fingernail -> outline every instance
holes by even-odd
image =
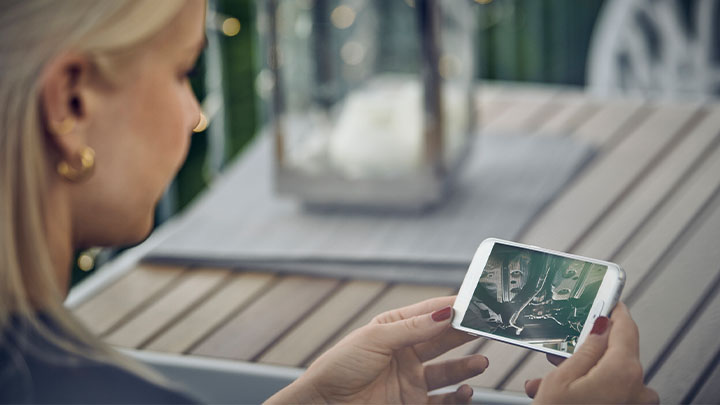
[[[471,398],[474,393],[474,390],[468,385],[466,384],[461,385],[456,391],[457,394],[464,397]]]
[[[604,333],[607,328],[609,324],[609,318],[604,316],[601,316],[596,319],[594,323],[593,327],[591,331],[591,334],[596,334],[600,335]]]
[[[435,312],[431,315],[432,319],[436,322],[439,322],[447,320],[451,315],[452,311],[452,307],[448,306],[444,308]]]
[[[527,381],[526,379],[524,385],[525,389],[527,389],[527,385],[530,381],[529,378]]]
[[[489,365],[489,363],[488,359],[484,356],[477,356],[475,360],[470,363],[473,370],[479,374],[487,369]]]

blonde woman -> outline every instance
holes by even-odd
[[[193,395],[128,359],[89,334],[61,305],[67,292],[72,253],[81,247],[135,243],[143,239],[151,229],[155,204],[184,159],[191,130],[199,120],[199,107],[186,78],[203,46],[205,2],[198,0],[65,0],[4,0],[0,5],[0,402],[59,402],[194,403]],[[301,378],[271,398],[270,402],[468,402],[473,392],[466,384],[448,394],[428,395],[434,389],[462,382],[489,367],[487,359],[479,354],[431,366],[423,363],[470,339],[449,327],[453,297],[442,297],[380,315],[367,326],[360,328],[318,359]],[[528,393],[546,401],[655,402],[658,397],[643,385],[637,350],[637,329],[622,305],[609,324],[606,318],[579,352],[544,379],[528,382]]]

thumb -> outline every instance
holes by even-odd
[[[430,340],[444,331],[449,327],[452,317],[453,312],[452,307],[449,306],[432,313],[428,313],[400,320],[390,323],[376,325],[373,331],[373,340],[385,348],[395,350],[413,345]]]
[[[534,379],[525,381],[525,391],[528,397],[533,398],[536,396],[540,386],[542,379],[538,378]]]
[[[560,364],[555,373],[560,376],[562,380],[569,382],[573,381],[587,374],[597,363],[606,351],[608,344],[609,330],[612,323],[608,317],[602,316],[597,318],[590,333],[583,343],[571,357]]]

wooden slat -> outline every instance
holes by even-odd
[[[672,245],[675,239],[720,186],[720,148],[715,146],[715,149],[697,170],[673,195],[654,216],[652,220],[639,231],[637,236],[627,244],[615,259],[627,272],[625,291],[631,293],[662,256]]]
[[[476,94],[477,98],[481,101],[490,101],[494,99],[503,91],[503,87],[498,85],[493,82],[481,82],[475,86]]]
[[[490,366],[484,373],[469,380],[468,383],[475,386],[495,389],[500,387],[506,377],[513,369],[519,361],[527,355],[529,349],[521,348],[504,343],[495,341],[488,341],[488,343],[480,348],[479,352],[487,356],[490,362]],[[523,390],[511,386],[510,391],[522,392]]]
[[[705,303],[703,311],[695,321],[693,326],[681,340],[677,342],[670,356],[665,360],[663,365],[650,380],[649,385],[663,394],[660,402],[670,404],[681,403],[701,377],[704,371],[709,367],[713,367],[715,359],[713,354],[720,352],[720,344],[716,332],[720,330],[720,295],[716,292],[709,302]],[[718,379],[708,379],[712,384],[717,385]],[[720,398],[720,390],[716,391],[719,396],[712,398],[716,401]],[[720,273],[720,264],[716,264],[716,271]],[[710,403],[709,398],[699,403]]]
[[[550,120],[563,112],[569,110],[568,106],[561,102],[557,101],[558,94],[556,96],[538,108],[531,114],[527,116],[523,123],[518,124],[518,128],[529,128],[528,133],[533,135],[537,133],[540,127]]]
[[[642,172],[673,138],[686,122],[690,120],[697,111],[697,107],[677,106],[658,111],[606,155],[598,156],[595,160],[579,177],[530,227],[522,239],[529,243],[559,250],[568,250],[604,211],[608,209],[642,173]]]
[[[221,269],[207,269],[197,268],[186,271],[179,283],[174,288],[158,298],[136,315],[103,339],[108,343],[129,348],[136,348],[160,331],[207,295],[223,282],[229,271]]]
[[[590,117],[600,110],[594,103],[586,101],[584,94],[580,94],[566,95],[562,95],[559,100],[553,100],[553,102],[562,105],[561,109],[542,124],[538,126],[536,130],[538,134],[546,134],[561,133],[565,131],[573,132],[583,123],[588,121]]]
[[[256,273],[243,273],[231,277],[220,290],[215,292],[210,298],[203,302],[166,330],[143,347],[145,350],[175,353],[183,353],[187,351],[208,333],[220,326],[222,322],[238,310],[250,303],[276,279],[272,274]]]
[[[642,120],[643,112],[642,108],[643,102],[632,100],[612,100],[614,101],[604,103],[602,107],[586,121],[579,126],[573,133],[574,138],[602,147],[609,146],[611,140],[615,139],[622,134],[623,128],[629,125],[635,120]]]
[[[452,349],[429,361],[429,364],[441,363],[447,361],[456,359],[475,353],[477,353],[482,346],[487,343],[487,340],[483,338],[478,338],[462,345]]]
[[[643,222],[655,207],[659,206],[667,197],[688,174],[695,164],[717,139],[720,131],[720,107],[712,111],[676,146],[640,184],[628,193],[621,203],[617,206],[597,225],[583,242],[574,251],[579,254],[592,257],[608,259],[619,250],[629,237]]]
[[[232,319],[224,323],[221,327],[192,350],[192,354],[214,357],[248,361],[258,355],[275,340],[290,328],[331,292],[338,285],[339,281],[335,279],[297,276],[286,276],[270,289]]]
[[[501,89],[488,95],[486,92],[482,92],[478,104],[478,128],[484,128],[493,123],[498,117],[502,116],[505,112],[513,107],[517,100],[501,93]]]
[[[362,326],[368,323],[377,315],[386,311],[410,305],[427,299],[454,294],[455,290],[451,288],[419,285],[400,284],[389,288],[386,292],[376,299],[374,303],[367,308],[361,313],[352,319],[348,325],[344,327],[340,333],[328,343],[315,352],[305,365],[311,363],[318,356],[334,345],[349,333]]]
[[[479,128],[484,128],[489,125],[506,111],[512,107],[513,101],[506,99],[495,99],[487,101],[481,100],[478,106],[478,118]]]
[[[680,251],[673,257],[660,265],[662,269],[644,290],[639,298],[631,304],[632,313],[641,333],[640,359],[645,367],[649,366],[681,322],[688,316],[688,312],[696,302],[698,297],[718,272],[720,261],[720,250],[717,245],[720,240],[720,211],[716,202],[710,216],[699,221],[699,227],[681,247]],[[695,367],[695,365],[685,364],[685,367]],[[715,335],[717,331],[706,331]],[[672,367],[681,367],[678,363]]]
[[[530,353],[525,353],[525,354],[516,365],[518,368],[508,379],[497,386],[498,389],[502,389],[522,392],[524,389],[524,382],[529,379],[540,378],[544,376],[552,370],[553,366],[548,362],[545,354],[537,352]]]
[[[154,295],[170,284],[177,277],[182,273],[183,269],[179,267],[147,265],[142,264],[98,294],[81,304],[74,310],[74,314],[83,322],[90,331],[97,335],[102,335],[111,329],[134,311],[151,301]]]
[[[556,92],[547,90],[529,89],[522,93],[516,91],[507,95],[514,97],[511,106],[494,117],[489,117],[490,121],[483,125],[483,130],[489,133],[496,131],[500,132],[525,130],[532,127],[531,122],[536,125],[540,125],[533,121],[537,115],[548,103],[552,98]],[[503,100],[502,96],[497,99]]]
[[[652,220],[627,244],[628,248],[615,259],[626,269],[627,277],[624,294],[625,300],[642,279],[653,270],[654,266],[666,251],[671,248],[673,242],[686,226],[699,212],[713,194],[720,186],[720,153],[720,148],[716,147],[714,151],[703,163],[698,169],[659,211],[654,215]],[[523,366],[508,383],[507,388],[516,389],[522,385],[526,379],[538,377],[543,375],[552,369],[542,355],[533,354],[525,362]],[[641,329],[641,347],[648,346],[657,348],[658,342],[651,345],[644,342],[648,339],[655,339],[658,335],[651,331],[646,332]],[[631,301],[630,306],[633,314],[637,316],[634,305]]]
[[[694,397],[690,400],[692,404],[704,404],[718,403],[718,398],[720,398],[720,384],[717,383],[720,381],[720,360],[719,362],[720,353],[717,353],[715,359],[715,367],[707,378],[702,386]]]
[[[506,88],[493,83],[488,84],[484,83],[479,86],[477,93],[477,98],[478,120],[479,128],[486,126],[506,110],[512,106],[514,99],[507,97]]]
[[[709,216],[702,217],[697,221],[699,228],[694,232],[676,255],[664,264],[662,272],[655,278],[642,295],[632,306],[633,314],[641,333],[640,359],[646,368],[658,360],[659,354],[672,335],[679,332],[684,321],[689,315],[688,310],[696,305],[698,299],[718,274],[720,259],[720,250],[717,245],[720,238],[720,199],[716,198]],[[664,367],[674,367],[686,373],[693,373],[699,365],[686,359],[676,364],[666,363]],[[714,339],[717,343],[717,331],[704,324],[696,324],[694,328],[700,328],[697,333],[709,335],[704,339]],[[672,387],[652,383],[652,387],[657,390],[662,399],[674,395]],[[703,351],[710,357],[707,347],[696,348]],[[677,350],[687,350],[683,344]]]
[[[329,340],[345,324],[351,319],[369,303],[385,288],[386,284],[381,282],[358,280],[347,282],[319,307],[296,327],[290,331],[259,358],[258,362],[298,367],[315,352],[320,344]]]

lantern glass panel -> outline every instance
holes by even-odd
[[[373,196],[372,182],[396,182],[399,186],[420,177],[442,183],[462,158],[473,129],[475,113],[472,97],[473,62],[473,8],[468,1],[398,0],[269,0],[260,21],[264,68],[259,77],[259,89],[272,104],[271,122],[275,129],[279,175],[289,174],[297,181],[333,182],[337,195],[349,195],[341,187],[352,187],[362,181],[368,197],[382,204],[382,193]],[[326,190],[321,197],[332,203],[332,192]],[[310,190],[314,187],[291,187],[287,189]]]

